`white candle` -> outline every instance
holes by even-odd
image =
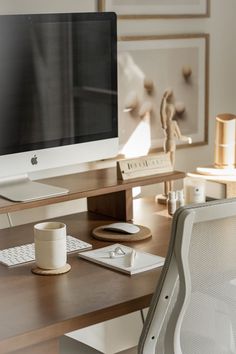
[[[187,177],[184,182],[185,196],[185,200],[186,204],[198,203],[202,203],[205,202],[206,198],[205,197],[205,181],[200,179]]]

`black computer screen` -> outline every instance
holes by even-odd
[[[117,57],[116,18],[113,13],[73,13],[67,14],[0,15],[0,155],[86,142],[108,138],[117,137]]]

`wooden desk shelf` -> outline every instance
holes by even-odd
[[[0,198],[0,214],[38,207],[83,198],[87,198],[88,210],[104,215],[108,215],[121,220],[131,220],[133,217],[132,194],[132,188],[135,187],[160,183],[167,181],[181,179],[185,177],[185,173],[178,171],[138,178],[127,181],[118,180],[115,166],[114,168],[110,168],[90,171],[68,175],[45,179],[40,181],[40,182],[69,189],[69,193],[65,195],[23,203],[13,202]]]

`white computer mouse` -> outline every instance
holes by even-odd
[[[136,225],[130,223],[124,222],[116,222],[118,223],[114,223],[107,225],[104,226],[103,229],[109,231],[121,233],[130,234],[134,234],[140,231],[140,227]]]

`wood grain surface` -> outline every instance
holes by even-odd
[[[0,353],[9,353],[17,350],[17,353],[37,353],[48,344],[57,346],[57,340],[62,334],[138,310],[148,306],[160,275],[160,268],[132,276],[125,275],[78,258],[76,253],[68,256],[68,262],[71,266],[71,270],[64,275],[46,277],[32,274],[31,270],[33,263],[10,268],[0,265],[0,291],[1,295],[0,308],[1,317],[0,326]],[[145,225],[151,229],[152,237],[146,240],[137,242],[133,245],[137,249],[162,256],[166,255],[169,239],[171,224],[171,219],[163,207],[155,203],[153,199],[139,199],[134,201],[134,223]],[[109,244],[108,242],[96,240],[91,236],[92,230],[100,225],[111,223],[114,219],[88,212],[57,218],[57,219],[67,224],[68,234],[91,243],[94,248],[103,247]],[[0,230],[0,249],[31,242],[33,241],[33,224],[26,225]]]

